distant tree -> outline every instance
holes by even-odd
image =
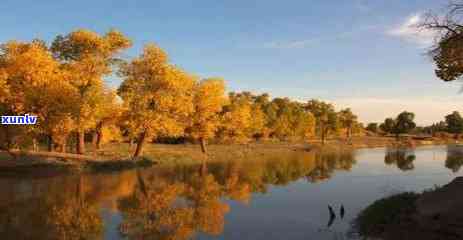
[[[352,112],[350,108],[346,108],[348,109],[341,110],[338,114],[338,118],[342,128],[346,129],[346,135],[347,141],[351,141],[351,139],[353,132],[354,129],[357,124],[357,121],[358,117],[354,114]]]
[[[433,123],[432,125],[424,127],[423,132],[427,133],[428,134],[433,134],[439,132],[446,132],[447,130],[447,125],[445,121],[441,121],[437,123]]]
[[[366,128],[366,130],[367,130],[371,132],[376,133],[378,132],[378,127],[379,129],[378,123],[369,123]]]
[[[413,113],[405,111],[398,115],[395,121],[395,125],[393,129],[393,132],[396,136],[398,138],[400,134],[408,133],[416,127],[416,125],[414,121],[414,117],[415,117],[414,113]]]
[[[253,120],[252,111],[253,113],[251,98],[245,94],[243,95],[237,95],[234,93],[230,93],[229,97],[230,99],[230,104],[224,107],[224,112],[222,116],[222,126],[220,130],[220,136],[222,140],[241,143],[245,143],[249,142],[252,136],[252,124]]]
[[[463,133],[463,119],[459,112],[458,111],[454,111],[453,113],[448,115],[445,117],[445,121],[447,125],[447,130],[449,133],[453,133],[456,137],[459,134]]]
[[[337,115],[332,104],[312,99],[305,106],[307,110],[313,114],[316,119],[318,131],[323,145],[324,144],[329,133],[336,131],[338,126],[338,122]]]
[[[415,117],[414,113],[404,111],[397,116],[396,119],[388,118],[380,125],[381,130],[385,132],[386,133],[394,134],[398,140],[400,134],[408,133],[412,130],[416,128],[416,124],[414,121],[414,117]]]
[[[394,119],[392,118],[386,118],[384,122],[381,124],[380,124],[379,128],[385,133],[393,133],[393,131],[395,127],[396,123]]]

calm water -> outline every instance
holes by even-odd
[[[206,165],[171,166],[157,167],[140,171],[129,171],[121,173],[43,178],[0,178],[0,239],[256,239],[351,239],[349,232],[352,220],[360,210],[380,198],[403,191],[418,191],[445,184],[463,172],[459,170],[463,163],[463,150],[456,147],[432,146],[398,151],[380,148],[337,153],[294,153],[290,155],[265,157],[261,159],[241,159],[223,162],[211,162]],[[332,206],[338,216],[329,226],[328,204]],[[339,215],[339,207],[342,203],[347,211],[342,220]]]

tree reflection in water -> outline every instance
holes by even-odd
[[[306,176],[307,180],[314,183],[326,180],[332,177],[333,173],[338,170],[350,171],[355,163],[355,158],[352,150],[341,150],[336,152],[330,151],[331,152],[322,151],[314,153],[314,158],[315,168],[310,171]]]
[[[384,161],[386,165],[396,165],[400,170],[405,171],[409,171],[414,169],[414,164],[412,163],[416,160],[416,156],[413,149],[405,148],[388,148],[387,147]]]
[[[82,191],[82,177],[73,177],[70,181],[66,181],[67,187],[61,188],[65,185],[52,185],[47,188],[41,188],[46,191],[37,198],[30,199],[26,198],[9,203],[5,206],[1,207],[0,216],[0,234],[3,239],[102,239],[103,225],[99,210],[95,205],[87,200]]]
[[[138,188],[132,195],[120,200],[120,209],[124,215],[124,220],[120,227],[121,233],[130,239],[189,239],[198,231],[214,235],[220,234],[223,230],[224,221],[224,217],[229,208],[226,204],[221,202],[220,198],[223,194],[223,188],[217,183],[212,175],[203,172],[192,174],[186,182],[172,182],[167,179],[161,179],[154,175],[142,176],[142,172],[137,172],[139,181]]]
[[[239,159],[232,161],[212,161],[207,164],[188,166],[177,166],[173,168],[159,169],[155,171],[141,171],[137,172],[139,180],[135,191],[130,196],[120,199],[119,208],[123,214],[123,222],[120,227],[120,232],[129,239],[190,239],[198,232],[206,233],[212,235],[219,235],[223,232],[225,214],[229,211],[229,207],[222,199],[231,199],[246,204],[250,201],[252,191],[265,193],[269,185],[286,185],[301,178],[305,177],[312,182],[318,182],[331,177],[335,170],[350,170],[355,162],[352,151],[343,151],[341,152],[315,152],[285,156],[285,160],[277,156],[259,160]]]
[[[300,179],[306,179],[312,182],[320,182],[334,175],[336,170],[349,171],[355,163],[353,153],[348,151],[332,152],[295,152],[290,154],[265,156],[259,159],[246,157],[222,161],[210,160],[207,164],[173,165],[165,165],[138,171],[128,171],[115,174],[99,174],[55,177],[46,179],[21,180],[13,179],[0,179],[0,187],[4,193],[0,195],[0,235],[2,239],[103,239],[104,222],[101,211],[103,207],[122,216],[122,221],[118,227],[120,234],[127,239],[189,239],[200,233],[218,235],[223,232],[225,215],[231,210],[225,200],[237,201],[242,204],[247,204],[251,201],[252,193],[266,193],[269,187],[276,185],[283,186]]]
[[[447,155],[445,165],[448,169],[450,169],[455,173],[457,173],[460,169],[463,164],[463,146],[455,145],[451,145],[447,146]]]

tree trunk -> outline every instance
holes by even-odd
[[[92,134],[92,145],[94,148],[95,151],[97,149],[96,144],[97,146],[97,142],[98,134],[96,129]]]
[[[323,146],[325,144],[326,138],[326,131],[323,127],[322,125],[321,137],[322,143]]]
[[[206,158],[202,160],[200,170],[200,176],[203,177],[207,176],[207,171],[208,173],[207,166],[206,161],[207,163],[207,158]]]
[[[47,149],[50,153],[51,152],[55,149],[54,148],[53,138],[51,134],[49,135],[48,136],[48,144]]]
[[[347,140],[348,144],[351,144],[352,142],[352,128],[349,127],[347,130]]]
[[[35,137],[32,138],[33,151],[38,151],[38,147],[37,138]]]
[[[14,140],[10,133],[10,130],[8,126],[5,126],[4,130],[5,132],[6,144],[5,146],[6,150],[9,150],[13,147],[14,143],[13,145]]]
[[[141,134],[137,142],[137,144],[135,152],[133,156],[134,158],[138,157],[142,154],[144,145],[146,140],[146,138],[148,134],[148,130],[144,130]]]
[[[95,145],[94,145],[96,150],[99,150],[101,146],[101,143],[103,135],[102,129],[103,127],[103,122],[100,122],[97,126],[95,130],[96,134],[96,140]]]
[[[206,141],[204,138],[200,138],[200,144],[202,153],[207,154]]]
[[[67,148],[66,140],[64,140],[62,144],[61,152],[64,153],[66,153],[66,146]]]
[[[79,130],[77,131],[77,135],[76,150],[77,154],[85,154],[85,132],[83,130]]]
[[[96,149],[99,150],[101,148],[101,144],[103,136],[103,133],[100,129],[97,133]]]

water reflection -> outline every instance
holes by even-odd
[[[332,177],[335,170],[339,170],[350,171],[355,162],[353,151],[347,150],[341,150],[338,152],[316,152],[314,157],[315,167],[309,171],[306,177],[308,181],[314,183],[326,180]]]
[[[385,156],[384,161],[386,165],[396,165],[400,170],[405,171],[409,171],[414,169],[414,165],[413,162],[415,161],[416,157],[415,153],[413,149],[405,148],[388,148],[387,147]]]
[[[245,205],[251,201],[252,193],[266,193],[271,185],[283,186],[302,178],[314,183],[326,180],[333,176],[336,170],[349,171],[356,162],[352,151],[297,153],[287,155],[274,155],[261,159],[239,159],[224,162],[212,161],[206,164],[158,167],[141,171],[131,171],[117,174],[70,176],[46,179],[0,179],[0,187],[5,190],[0,196],[0,233],[3,239],[103,239],[105,225],[100,210],[104,208],[122,215],[122,221],[118,227],[121,237],[132,239],[190,239],[199,232],[211,235],[220,235],[224,228],[225,216],[231,209],[224,199],[229,199]]]
[[[195,233],[199,231],[213,235],[220,234],[223,230],[225,214],[229,211],[229,206],[219,200],[223,194],[224,188],[217,183],[212,175],[206,173],[204,174],[194,173],[190,177],[188,182],[173,182],[150,173],[143,177],[141,172],[137,172],[138,184],[133,194],[119,200],[119,208],[123,214],[124,218],[123,222],[120,227],[121,234],[130,239],[190,239]]]
[[[158,166],[148,169],[111,174],[103,174],[68,176],[49,178],[0,178],[0,239],[105,239],[107,232],[117,233],[119,239],[192,239],[204,235],[217,236],[223,234],[229,224],[236,224],[236,217],[228,219],[237,206],[249,209],[256,210],[255,202],[263,203],[277,202],[282,209],[271,208],[265,210],[273,213],[257,212],[263,219],[267,216],[284,216],[284,221],[289,221],[288,228],[306,224],[304,229],[317,235],[317,239],[330,239],[326,234],[338,231],[356,212],[357,195],[365,192],[365,186],[371,186],[373,181],[379,181],[381,187],[386,178],[350,178],[338,178],[337,184],[318,184],[330,179],[340,172],[353,171],[356,177],[372,169],[378,172],[384,164],[393,165],[406,172],[420,166],[415,156],[415,150],[405,149],[387,149],[383,156],[383,150],[377,150],[374,155],[363,156],[371,165],[361,171],[356,167],[358,155],[348,149],[337,152],[324,151],[318,152],[294,152],[290,154],[273,154],[259,158],[245,158],[186,165]],[[445,166],[457,172],[463,163],[463,148],[448,147]],[[299,208],[290,215],[285,212],[290,205]],[[116,216],[119,220],[113,221],[102,213],[102,209],[111,213],[109,218]],[[328,231],[314,232],[326,227],[330,227]],[[281,191],[283,189],[298,189],[293,192]],[[332,211],[327,210],[327,204],[332,205]],[[269,228],[270,232],[274,226],[267,222]],[[348,213],[345,217],[344,204]],[[441,157],[440,168],[444,165]],[[275,189],[279,189],[279,195],[275,193]],[[351,201],[349,195],[356,199]],[[307,211],[301,211],[305,206]]]
[[[459,145],[451,145],[447,146],[447,158],[446,156],[445,166],[450,169],[455,173],[457,173],[460,169],[463,164],[463,146]]]
[[[0,234],[3,239],[102,239],[103,222],[98,207],[86,197],[83,191],[84,184],[82,176],[73,178],[66,178],[64,184],[55,184],[48,187],[42,186],[32,186],[33,192],[22,195],[14,195],[18,199],[3,199],[0,209]],[[41,189],[34,189],[38,187]]]

